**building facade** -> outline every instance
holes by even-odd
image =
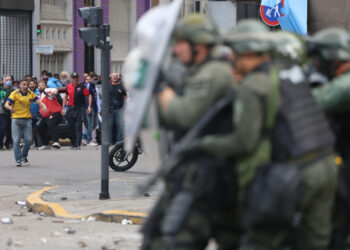
[[[64,69],[70,73],[76,71],[80,73],[93,71],[100,75],[100,50],[86,45],[79,37],[78,29],[84,26],[84,20],[78,16],[78,8],[89,6],[101,6],[104,11],[104,22],[111,24],[111,31],[110,36],[113,47],[111,54],[111,72],[121,72],[124,60],[127,54],[133,46],[135,25],[138,19],[151,8],[158,5],[170,3],[172,0],[24,0],[12,0],[10,1],[0,1],[0,75],[12,74],[17,80],[27,74],[38,76],[42,70],[47,70],[57,74]],[[261,0],[243,0],[225,1],[203,0],[184,0],[183,15],[190,13],[197,12],[209,15],[223,27],[228,28],[233,27],[238,20],[249,18],[260,18],[259,11]],[[308,24],[309,32],[312,33],[324,27],[335,26],[350,29],[350,23],[348,15],[350,7],[350,1],[344,0],[308,0]],[[39,24],[41,33],[36,33]]]
[[[62,1],[54,0],[35,0],[35,8],[33,14],[33,30],[35,30],[33,37],[33,75],[39,76],[41,71],[46,70],[53,73],[58,73],[64,70],[71,69],[73,65],[73,25],[72,0],[66,0]],[[39,50],[45,46],[51,46],[52,50],[47,52]],[[40,26],[41,32],[39,33],[36,29]]]
[[[15,80],[27,74],[32,74],[32,50],[33,46],[32,37],[32,13],[34,9],[34,1],[29,1],[12,0],[10,1],[0,1],[0,76],[6,74],[14,75]]]

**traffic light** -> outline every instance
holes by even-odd
[[[39,24],[38,23],[36,31],[37,35],[40,35],[42,31],[41,29],[41,25]]]
[[[86,42],[89,46],[99,46],[104,40],[104,36],[102,27],[103,23],[103,8],[99,7],[86,7],[84,8],[79,8],[79,16],[83,18],[86,23],[87,27],[83,28],[79,28],[79,32],[80,38]]]

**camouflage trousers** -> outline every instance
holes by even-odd
[[[337,186],[338,171],[337,167],[334,163],[334,156],[330,156],[311,164],[302,169],[302,180],[303,190],[300,204],[300,208],[302,215],[300,225],[295,232],[292,232],[293,236],[294,249],[299,250],[316,250],[328,249],[332,232],[332,215],[334,202]],[[292,233],[282,228],[279,230],[269,230],[269,228],[265,228],[259,230],[255,229],[249,231],[244,238],[243,243],[239,249],[242,250],[267,250],[280,249],[281,242]]]

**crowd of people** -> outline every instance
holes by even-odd
[[[94,73],[84,73],[82,82],[80,82],[79,74],[75,71],[68,78],[68,72],[62,71],[60,75],[43,70],[41,74],[40,81],[30,75],[25,75],[21,81],[14,81],[13,75],[3,75],[0,84],[0,150],[13,148],[15,156],[16,166],[29,165],[28,152],[31,147],[43,150],[52,148],[61,149],[58,127],[63,118],[67,120],[70,133],[71,148],[75,150],[84,145],[94,147],[98,146],[97,130],[101,127],[101,81],[99,76]],[[123,140],[123,109],[127,94],[122,82],[121,74],[113,72],[110,76],[110,136],[110,145]]]

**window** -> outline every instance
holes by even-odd
[[[64,68],[64,54],[66,53],[60,52],[56,52],[51,55],[41,55],[40,58],[40,72],[44,70],[48,70],[49,72],[56,73],[60,73]]]
[[[84,6],[89,7],[90,6],[94,6],[94,0],[84,0]]]
[[[10,11],[2,12],[0,10],[0,72],[3,74],[7,74],[14,75],[15,80],[20,80],[27,74],[32,74],[32,46],[31,31],[32,33],[31,24],[31,12],[14,12]]]

